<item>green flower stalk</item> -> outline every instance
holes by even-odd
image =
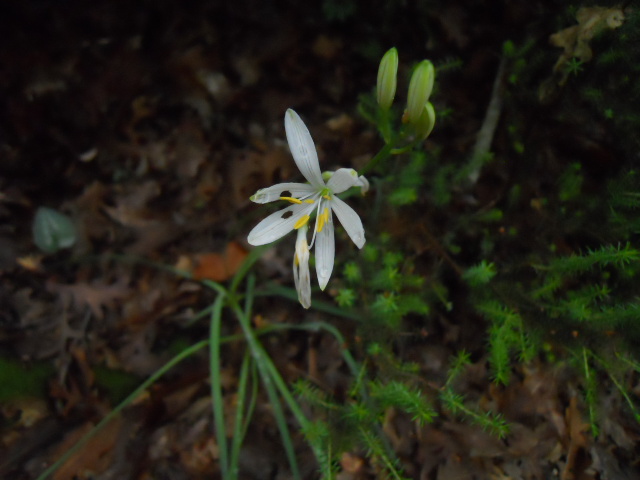
[[[395,96],[397,85],[398,57],[398,53],[396,48],[392,48],[386,52],[381,61],[379,67],[377,79],[376,97],[378,103],[383,110],[388,110],[391,106]]]
[[[416,68],[411,78],[408,93],[407,108],[408,122],[414,125],[418,123],[424,111],[425,106],[428,100],[433,88],[435,77],[435,70],[433,64],[428,60],[423,60]]]
[[[415,130],[417,139],[421,141],[425,140],[429,136],[433,129],[435,125],[436,115],[435,110],[431,102],[427,102],[423,109],[422,113],[417,121],[414,125]]]

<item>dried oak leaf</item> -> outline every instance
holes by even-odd
[[[113,226],[104,214],[103,209],[105,205],[105,200],[110,192],[110,188],[98,181],[95,181],[86,187],[80,196],[74,200],[73,205],[74,212],[80,226],[79,241],[84,251],[88,251],[92,248],[89,243],[91,239],[95,239],[110,238]]]
[[[114,461],[113,455],[121,430],[124,425],[121,417],[117,417],[106,425],[99,435],[94,436],[58,469],[53,476],[53,480],[65,480],[73,478],[81,479],[90,478],[106,470]],[[58,458],[68,451],[84,435],[94,427],[91,423],[87,423],[67,434],[55,450],[51,458]]]
[[[260,152],[248,151],[238,155],[230,164],[229,179],[234,206],[249,202],[249,197],[259,189],[277,182],[284,178],[290,178],[293,174],[293,164],[288,153],[283,148],[277,147],[271,148],[265,147],[266,149]]]
[[[116,189],[114,192],[117,196],[115,201],[116,207],[104,207],[105,212],[115,221],[126,227],[137,228],[143,228],[158,222],[153,216],[153,210],[148,207],[149,203],[161,194],[162,189],[158,182],[154,180],[148,181]]]
[[[582,417],[582,412],[579,410],[576,396],[572,396],[565,413],[567,426],[567,431],[569,435],[566,453],[566,464],[561,475],[561,480],[572,480],[576,478],[581,478],[578,473],[583,469],[581,451],[585,451],[589,445],[589,423],[585,422]]]
[[[74,284],[61,284],[50,281],[47,282],[47,290],[52,293],[59,295],[61,302],[65,308],[73,306],[79,311],[83,311],[88,307],[97,319],[102,319],[104,316],[103,308],[111,308],[118,302],[130,296],[131,290],[127,285],[127,280],[121,280],[110,285],[105,284],[100,281],[89,283],[82,282]]]
[[[352,475],[361,474],[365,466],[365,463],[362,457],[356,455],[349,452],[342,453],[340,460],[340,465],[344,472]]]
[[[176,266],[177,268],[188,271],[196,281],[205,279],[220,282],[227,280],[233,276],[237,271],[247,255],[246,250],[236,242],[232,241],[227,244],[224,252],[220,253],[215,252],[196,254],[191,257],[187,256],[180,257]]]
[[[126,248],[126,252],[139,255],[147,255],[163,245],[172,241],[181,234],[182,229],[165,211],[158,211],[158,208],[149,206],[152,201],[161,195],[163,189],[155,179],[135,185],[129,185],[125,188],[114,190],[117,196],[114,207],[104,207],[104,211],[116,222],[125,227],[130,228],[135,234],[137,240]]]
[[[561,75],[558,85],[563,85],[566,81],[570,72],[565,67],[572,57],[582,62],[589,62],[593,56],[589,42],[598,34],[607,29],[617,29],[624,23],[624,12],[619,8],[593,7],[583,7],[577,10],[576,18],[579,24],[562,30],[550,36],[550,43],[555,46],[563,48],[563,52],[556,63],[553,70]]]

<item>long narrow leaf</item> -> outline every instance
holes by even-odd
[[[241,366],[238,384],[236,412],[232,440],[229,468],[230,478],[237,478],[239,471],[239,464],[240,450],[246,434],[248,426],[252,416],[257,399],[257,385],[255,373],[255,365],[248,350],[245,355]],[[252,387],[249,392],[248,383],[252,379]],[[247,403],[247,395],[251,396]]]
[[[301,478],[293,445],[284,414],[278,393],[278,389],[273,383],[284,383],[278,373],[270,358],[258,340],[251,326],[250,318],[236,303],[233,307],[234,312],[239,321],[257,367],[264,387],[267,393],[283,442],[283,446],[292,470],[293,477],[297,479]]]
[[[226,479],[229,471],[229,462],[225,422],[223,397],[222,393],[221,364],[220,360],[222,311],[224,305],[225,295],[219,294],[214,303],[214,308],[211,314],[209,345],[210,349],[210,373],[211,393],[215,433],[218,445],[219,453],[219,463],[222,477]],[[233,476],[228,479],[233,480]]]

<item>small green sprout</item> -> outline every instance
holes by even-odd
[[[565,64],[565,68],[569,74],[576,76],[584,70],[583,66],[585,62],[575,57],[573,57]]]
[[[376,299],[372,306],[373,309],[381,313],[386,314],[392,313],[398,311],[397,296],[391,292],[386,294],[381,294],[377,295]]]
[[[355,262],[349,262],[344,265],[343,273],[346,279],[351,283],[357,283],[362,280],[362,276],[360,268]]]
[[[351,289],[346,288],[338,290],[338,294],[336,297],[336,301],[340,307],[353,307],[356,297],[355,292]]]
[[[468,284],[473,287],[477,287],[489,283],[496,274],[496,269],[495,264],[482,260],[479,264],[469,268],[463,275],[463,277]]]

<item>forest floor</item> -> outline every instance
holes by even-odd
[[[444,158],[463,159],[470,155],[490,101],[504,42],[534,39],[538,47],[557,59],[563,50],[548,44],[563,10],[552,2],[434,2],[433,7],[403,1],[392,7],[376,1],[366,8],[355,2],[322,1],[314,6],[288,1],[91,2],[38,0],[0,5],[0,87],[3,91],[0,133],[0,479],[35,479],[139,384],[181,350],[208,337],[208,319],[196,316],[214,301],[214,293],[199,280],[229,281],[251,249],[246,235],[264,213],[248,199],[259,188],[299,178],[284,137],[283,112],[292,107],[304,118],[315,140],[323,168],[360,167],[383,146],[375,130],[357,114],[358,96],[373,92],[380,56],[392,45],[400,51],[401,77],[406,81],[411,64],[428,57],[437,64],[460,63],[440,78],[433,100],[439,110],[450,110],[425,146]],[[451,357],[464,348],[474,361],[457,382],[456,389],[481,410],[499,412],[511,427],[503,440],[440,408],[434,422],[421,427],[400,412],[388,411],[383,430],[408,479],[639,479],[639,427],[614,389],[604,388],[600,402],[605,410],[596,440],[591,433],[580,384],[565,362],[541,358],[525,365],[515,363],[509,385],[493,384],[484,351],[486,334],[482,318],[454,308],[403,323],[393,348],[399,359],[419,365],[414,382],[435,399],[446,375]],[[56,479],[208,479],[220,477],[212,415],[206,348],[162,377],[50,477]],[[264,344],[287,382],[309,377],[338,398],[350,381],[335,338],[318,333],[281,331],[264,338]],[[447,234],[445,217],[471,205],[463,199],[443,213],[421,208],[398,214],[387,212],[372,230],[386,233],[424,271],[433,263],[456,265],[464,260],[443,252],[439,239]],[[522,112],[522,125],[538,124],[531,130],[547,160],[530,171],[539,186],[554,183],[568,138],[577,139],[573,154],[594,159],[593,179],[612,155],[583,119],[560,133],[538,118],[539,112]],[[259,480],[291,478],[266,397],[261,397],[241,455],[241,478]],[[301,307],[289,298],[266,296],[255,299],[255,326],[324,320],[338,327],[357,358],[362,358],[356,321]],[[32,222],[41,205],[68,214],[78,230],[74,247],[44,256],[33,243]],[[268,250],[256,266],[257,279],[291,287],[291,238]],[[246,344],[237,342],[225,349],[222,372],[228,411],[233,411],[234,391]],[[340,480],[378,478],[378,466],[366,460],[366,452],[354,450],[340,457]],[[498,167],[481,177],[473,194],[477,205],[490,205],[502,193],[503,171]],[[518,226],[533,237],[544,216],[533,195]],[[299,434],[294,436],[304,478],[316,478],[314,458]],[[506,152],[507,127],[499,127],[492,148]],[[451,302],[466,295],[463,285],[452,278],[449,285]],[[331,282],[326,292],[313,291],[318,300],[335,305]],[[539,83],[552,76],[553,61],[542,68]],[[230,316],[224,326],[226,335],[240,332]],[[172,268],[190,273],[192,280],[176,274]],[[424,236],[420,226],[429,225],[432,233]],[[510,256],[507,242],[499,254]]]

